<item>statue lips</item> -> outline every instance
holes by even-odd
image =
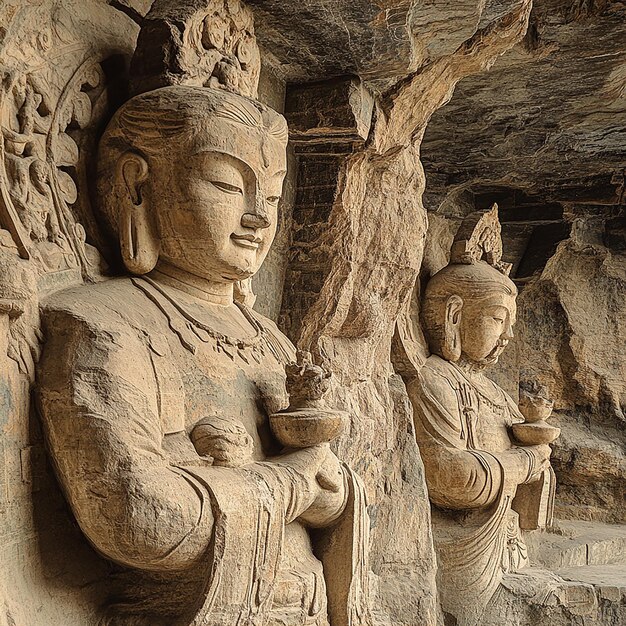
[[[495,363],[504,350],[508,344],[508,340],[499,339],[496,345],[490,353],[485,358],[485,362],[490,364]]]
[[[235,244],[245,248],[257,250],[262,242],[262,239],[252,234],[244,234],[240,235],[233,233],[231,237]]]

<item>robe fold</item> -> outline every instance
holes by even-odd
[[[479,623],[480,617],[501,581],[503,573],[523,567],[527,562],[526,548],[521,535],[517,513],[512,507],[518,486],[525,479],[520,477],[520,455],[526,454],[513,446],[508,431],[510,425],[523,419],[513,400],[494,383],[482,377],[480,387],[456,365],[433,355],[426,362],[418,377],[407,386],[414,409],[416,435],[424,465],[432,505],[433,530],[439,565],[439,587],[443,609],[457,618],[459,626],[473,626]]]

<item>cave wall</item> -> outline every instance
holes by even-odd
[[[298,346],[310,350],[333,370],[332,401],[351,414],[350,430],[336,445],[337,452],[363,476],[368,491],[372,538],[372,582],[378,625],[433,625],[441,619],[437,602],[435,558],[430,531],[430,508],[412,424],[412,413],[398,363],[414,372],[426,352],[420,332],[400,334],[396,325],[410,314],[418,324],[413,287],[445,264],[450,242],[461,217],[487,199],[490,188],[509,184],[511,165],[484,176],[447,168],[447,149],[457,149],[449,128],[460,129],[458,110],[481,82],[461,82],[460,96],[436,114],[452,96],[458,81],[483,73],[525,35],[530,1],[399,2],[382,12],[377,3],[364,0],[331,13],[323,2],[295,3],[253,1],[265,60],[259,98],[286,115],[291,129],[289,168],[282,201],[279,234],[266,264],[253,283],[257,310],[273,318]],[[556,394],[564,444],[556,450],[563,489],[560,503],[566,515],[606,518],[604,508],[620,504],[621,467],[617,439],[609,446],[610,433],[619,431],[623,421],[624,373],[616,338],[624,336],[623,308],[619,307],[624,280],[617,213],[604,220],[599,238],[581,227],[594,222],[586,216],[572,234],[550,231],[543,266],[523,269],[539,279],[523,287],[518,338],[496,376],[513,395],[520,377],[539,376]],[[30,378],[0,344],[2,372],[2,436],[0,587],[6,625],[95,624],[112,570],[87,544],[72,518],[50,470],[37,421],[29,407]],[[56,3],[41,0],[43,8],[62,5],[62,11],[42,21],[67,24],[74,40],[67,53],[69,65],[79,65],[84,55],[117,60],[108,66],[111,78],[123,77],[148,0],[91,0]],[[500,81],[518,62],[541,62],[550,47],[537,37],[527,39],[489,75]],[[551,219],[514,219],[510,213],[510,242],[529,241]],[[600,325],[591,344],[582,323],[599,300],[607,326]],[[616,175],[594,169],[586,188],[603,189]],[[114,95],[98,109],[100,130],[116,101]],[[466,145],[479,145],[486,132],[485,124],[467,127],[476,133]],[[577,212],[570,196],[554,199],[551,191],[540,206],[569,201],[568,212]],[[21,2],[5,2],[2,18],[10,23]],[[1,314],[0,340],[9,340],[9,317]],[[588,485],[584,512],[576,498],[582,484]],[[614,197],[613,193],[587,194],[596,203]],[[593,449],[589,433],[598,438],[604,458]],[[582,280],[590,291],[583,298],[575,294]],[[597,488],[599,475],[606,479],[604,495]],[[575,223],[561,214],[554,223]],[[492,161],[500,163],[504,156],[495,150]],[[544,354],[556,355],[547,369]],[[518,143],[505,149],[518,153]],[[494,103],[492,116],[502,115]],[[529,183],[527,191],[542,193]],[[580,188],[568,183],[571,194]]]

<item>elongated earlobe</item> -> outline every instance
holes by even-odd
[[[118,161],[117,173],[119,182],[123,185],[125,193],[121,194],[121,201],[118,228],[122,258],[127,269],[132,273],[140,275],[150,272],[155,266],[158,260],[160,248],[160,244],[152,217],[148,200],[142,192],[142,188],[148,177],[148,163],[139,155],[128,151]]]
[[[456,295],[452,295],[448,300],[446,304],[444,325],[445,323],[444,338],[441,348],[443,358],[449,361],[455,362],[459,360],[461,353],[460,327],[463,304],[463,299]]]

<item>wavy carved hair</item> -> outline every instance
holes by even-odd
[[[100,142],[98,154],[97,193],[99,208],[113,234],[118,235],[118,226],[121,187],[118,183],[116,168],[120,156],[128,151],[133,151],[144,157],[149,164],[156,159],[170,158],[172,154],[180,154],[181,149],[189,145],[195,136],[214,119],[224,119],[246,127],[263,129],[277,141],[286,145],[288,138],[288,128],[283,116],[254,100],[219,89],[185,86],[169,86],[139,95],[126,102],[116,113],[109,124]]]

